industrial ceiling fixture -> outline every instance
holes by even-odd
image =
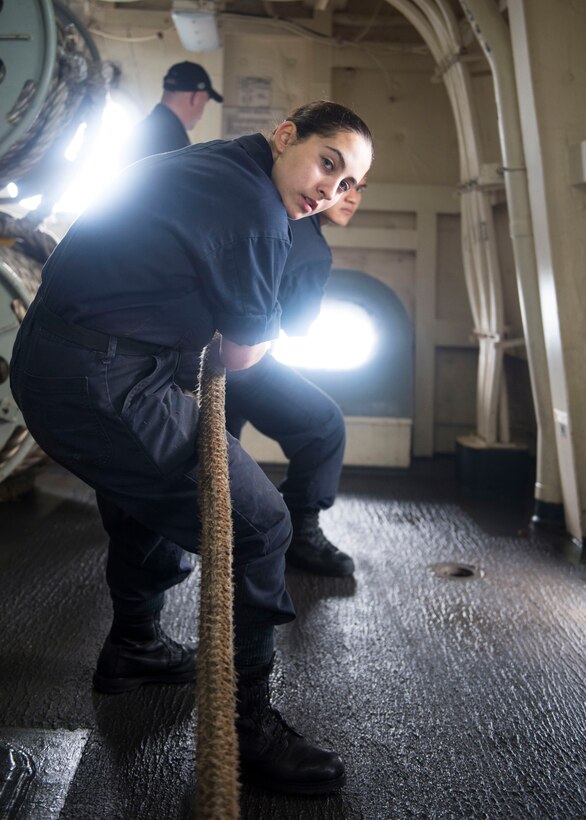
[[[181,42],[184,48],[188,51],[200,52],[216,50],[220,45],[217,23],[217,12],[215,0],[175,0],[172,7],[171,16]]]

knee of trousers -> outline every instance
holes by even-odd
[[[302,429],[288,437],[293,442],[295,447],[304,449],[310,445],[315,456],[321,458],[330,453],[344,447],[346,434],[344,416],[336,402],[324,393],[320,394],[318,404],[314,401],[311,414],[302,421]]]
[[[341,408],[333,401],[333,411],[331,420],[329,424],[329,428],[331,431],[331,435],[342,441],[345,441],[345,420]]]
[[[234,533],[234,564],[235,570],[240,567],[244,567],[261,561],[265,566],[272,561],[277,565],[284,555],[292,538],[292,526],[289,510],[278,494],[278,507],[273,503],[264,510],[263,520],[252,522],[243,518],[237,510],[233,510]],[[262,505],[262,498],[258,504]]]
[[[234,557],[234,615],[236,624],[279,624],[289,622],[295,615],[294,607],[286,588],[285,579],[285,554],[292,536],[291,518],[287,509],[283,504],[282,516],[262,533],[252,534],[235,542]]]
[[[324,450],[329,452],[343,449],[345,445],[346,435],[345,420],[342,412],[339,406],[332,400],[331,401],[327,418],[323,422],[319,431],[319,441]]]

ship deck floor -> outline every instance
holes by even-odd
[[[319,578],[290,570],[287,582],[299,612],[296,621],[279,629],[273,699],[291,724],[311,738],[342,753],[347,765],[348,783],[339,793],[318,798],[282,796],[244,785],[241,796],[241,817],[246,820],[385,820],[403,818],[586,818],[586,566],[567,537],[530,529],[531,496],[472,495],[456,482],[452,459],[415,460],[409,470],[345,471],[337,504],[321,517],[325,531],[333,541],[356,557],[357,570],[354,579]],[[112,617],[104,575],[106,541],[91,491],[59,468],[51,465],[40,474],[33,492],[0,506],[1,631],[0,636],[0,746],[23,751],[36,769],[19,774],[18,765],[0,775],[0,816],[22,820],[172,820],[195,817],[195,686],[145,686],[132,693],[108,696],[92,692],[91,674]],[[162,622],[180,640],[196,638],[198,563],[189,579],[170,593]],[[431,567],[448,562],[470,565],[477,571],[469,576],[444,577]]]

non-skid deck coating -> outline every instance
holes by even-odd
[[[242,789],[241,816],[247,820],[386,820],[390,818],[586,818],[586,569],[561,537],[526,530],[531,510],[529,499],[471,498],[455,483],[451,461],[416,462],[409,471],[345,474],[337,505],[322,518],[327,535],[356,558],[356,579],[326,579],[290,571],[287,579],[299,613],[296,622],[279,629],[273,698],[291,724],[310,737],[341,752],[347,762],[348,784],[339,794],[316,799],[278,796],[249,787]],[[18,737],[18,730],[76,731],[87,738],[61,808],[61,820],[171,820],[195,817],[195,694],[192,686],[146,686],[136,692],[113,697],[91,691],[92,668],[110,623],[110,604],[103,576],[106,541],[90,491],[56,467],[44,471],[33,494],[0,506],[0,572],[2,577],[0,648],[0,741]],[[195,638],[198,571],[169,595],[163,623],[179,639]],[[443,561],[475,565],[482,577],[445,579],[429,568]]]

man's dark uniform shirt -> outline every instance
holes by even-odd
[[[128,165],[142,158],[156,154],[177,150],[190,145],[190,140],[187,132],[178,116],[164,104],[158,103],[148,116],[137,125],[124,149],[122,156],[123,165]]]

